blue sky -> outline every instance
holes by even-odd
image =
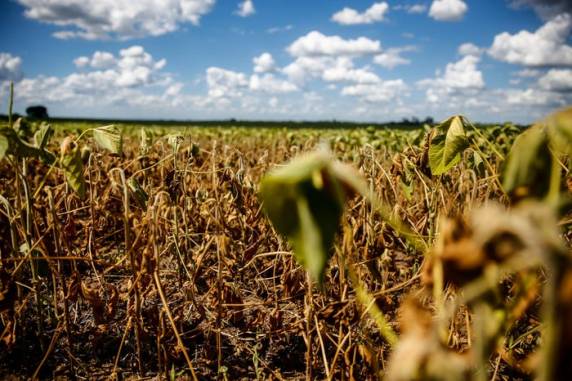
[[[194,119],[279,119],[385,121],[410,117],[443,119],[451,114],[461,113],[476,121],[503,121],[530,122],[554,109],[572,103],[572,2],[565,0],[397,0],[378,1],[218,0],[3,0],[0,5],[0,65],[1,107],[6,107],[8,81],[15,81],[17,110],[22,111],[30,104],[46,104],[51,115],[109,118]]]

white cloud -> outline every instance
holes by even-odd
[[[523,69],[513,74],[515,75],[522,78],[533,78],[538,77],[543,73],[539,70],[535,69],[530,69],[526,68],[528,69]]]
[[[239,4],[238,9],[235,13],[241,17],[247,17],[252,15],[256,13],[254,5],[252,0],[245,0]]]
[[[63,77],[49,76],[40,76],[33,78],[25,78],[16,86],[16,97],[26,102],[38,102],[52,104],[63,104],[67,107],[83,106],[90,108],[121,104],[132,105],[156,105],[175,104],[178,100],[173,96],[180,92],[183,84],[175,83],[170,75],[161,71],[167,62],[163,59],[156,60],[140,46],[134,46],[121,50],[117,56],[107,52],[96,52],[90,57],[80,57],[73,61],[77,66],[83,68],[81,72],[72,73]]]
[[[275,68],[275,62],[271,54],[267,52],[264,53],[257,57],[253,58],[254,68],[254,72],[259,73],[263,73],[273,71]]]
[[[418,14],[425,13],[427,10],[427,6],[423,4],[416,4],[408,7],[406,11],[411,14]]]
[[[364,37],[360,37],[356,39],[344,39],[338,36],[327,36],[317,31],[313,31],[299,38],[290,45],[287,50],[291,55],[296,57],[311,56],[360,56],[374,54],[381,51],[381,45],[379,41],[374,40]]]
[[[369,83],[370,84],[381,82],[380,78],[374,73],[366,69],[360,68],[353,68],[353,64],[349,58],[338,58],[333,66],[327,68],[322,72],[321,77],[325,82],[351,82],[363,84]]]
[[[360,13],[354,9],[346,7],[332,16],[331,20],[342,25],[370,24],[383,21],[386,13],[389,11],[389,5],[385,2],[381,2],[379,3],[375,3],[363,13]]]
[[[429,16],[436,20],[441,21],[458,21],[462,19],[469,8],[463,0],[434,0],[430,8],[429,12]]]
[[[388,69],[392,69],[400,65],[406,65],[411,63],[411,60],[408,59],[401,56],[401,53],[406,52],[414,51],[416,47],[410,46],[395,48],[391,48],[379,54],[374,57],[373,61],[377,64]]]
[[[514,7],[518,8],[526,6],[531,7],[545,20],[548,20],[560,14],[567,13],[572,13],[572,2],[569,0],[513,0],[511,4]]]
[[[566,104],[566,100],[558,94],[553,92],[530,88],[525,90],[515,89],[510,89],[503,92],[503,96],[506,97],[507,105],[520,107],[524,106],[557,108]]]
[[[431,103],[443,102],[445,98],[452,94],[470,94],[474,95],[485,87],[485,83],[481,72],[476,66],[480,62],[480,58],[476,56],[468,55],[457,61],[446,65],[443,75],[438,72],[435,78],[425,79],[418,82],[419,86],[427,89],[426,94],[427,100]]]
[[[514,35],[504,32],[495,37],[493,43],[488,52],[493,58],[505,62],[529,66],[572,66],[572,47],[566,43],[572,29],[572,16],[569,14],[562,14],[549,21],[533,33],[523,30]]]
[[[276,33],[289,31],[293,29],[294,27],[293,25],[289,24],[282,27],[272,27],[267,29],[266,32],[270,34],[274,34]]]
[[[546,74],[539,78],[538,82],[541,88],[549,91],[566,92],[572,91],[572,70],[566,69],[550,69]]]
[[[300,57],[291,63],[282,70],[288,77],[290,81],[301,86],[311,79],[320,79],[326,82],[343,82],[366,83],[376,83],[380,81],[378,76],[367,68],[355,68],[351,57]]]
[[[408,88],[404,81],[400,79],[395,80],[390,80],[375,84],[358,84],[344,87],[341,92],[342,95],[355,96],[366,102],[373,103],[386,103],[395,100],[404,95]]]
[[[20,57],[14,56],[9,53],[0,53],[0,82],[7,81],[18,81],[22,78],[21,65],[22,61]]]
[[[135,1],[125,0],[100,0],[96,1],[76,0],[16,0],[26,8],[25,14],[28,18],[55,25],[66,29],[55,32],[54,37],[65,39],[74,38],[80,38],[92,40],[110,38],[128,39],[149,36],[156,36],[175,31],[180,24],[187,23],[198,25],[201,17],[210,12],[216,0],[164,0],[160,1],[146,0]]]
[[[459,46],[458,51],[459,55],[464,56],[471,55],[476,56],[480,55],[483,51],[483,49],[479,47],[472,43],[463,43],[463,44]]]
[[[248,87],[249,82],[245,74],[232,71],[217,67],[209,67],[207,70],[207,74],[208,96],[211,98],[221,98],[238,96],[242,95],[242,91]]]
[[[292,83],[285,80],[279,79],[275,77],[271,74],[267,74],[260,76],[255,74],[250,77],[249,85],[249,89],[253,91],[259,91],[272,94],[287,93],[293,92],[298,90],[297,86]]]
[[[74,60],[75,65],[80,68],[89,66],[93,68],[97,68],[102,69],[111,67],[116,64],[116,60],[112,53],[100,51],[96,51],[91,58],[84,56],[79,57]]]

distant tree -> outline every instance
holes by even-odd
[[[49,117],[46,107],[41,105],[34,105],[36,106],[31,106],[27,108],[26,109],[26,113],[29,119],[48,119]]]
[[[426,117],[423,123],[426,124],[430,125],[434,124],[434,120],[433,117],[429,116],[427,117]]]

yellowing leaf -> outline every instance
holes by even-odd
[[[122,135],[120,129],[114,125],[109,125],[94,129],[93,134],[94,139],[99,146],[110,151],[115,154],[122,154]]]
[[[429,166],[433,175],[439,175],[445,173],[460,161],[463,150],[468,147],[469,143],[464,128],[467,122],[463,116],[453,116],[438,126],[436,127],[437,133],[431,141],[428,154],[429,158]]]
[[[81,199],[85,198],[86,190],[86,183],[83,174],[83,164],[80,149],[71,137],[67,137],[61,144],[61,153],[60,162],[69,186],[76,192]]]

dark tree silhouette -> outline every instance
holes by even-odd
[[[31,106],[27,108],[26,109],[26,113],[29,119],[48,119],[49,117],[46,106],[36,105],[35,106]]]

